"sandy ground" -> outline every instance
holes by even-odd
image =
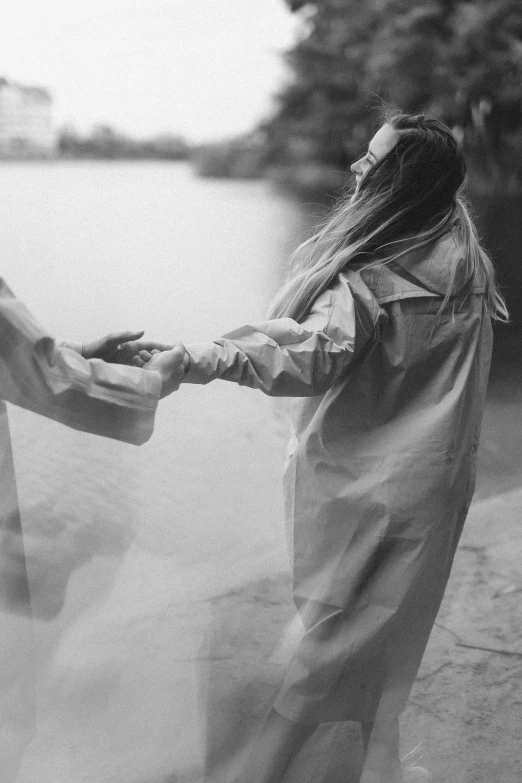
[[[434,783],[519,783],[522,778],[522,755],[519,748],[522,731],[522,616],[520,609],[522,586],[519,563],[522,541],[520,519],[522,488],[476,502],[472,507],[440,613],[408,705],[401,721],[404,753],[423,742],[423,764],[432,771]],[[263,651],[275,649],[282,629],[292,616],[289,580],[282,577],[280,581],[261,581],[213,601],[216,629],[221,628],[207,654],[213,661],[209,678],[207,750],[208,780],[215,780],[215,762],[224,763],[253,731],[252,704],[256,704],[259,720],[266,713],[282,676],[284,655],[263,656]],[[288,783],[357,783],[361,760],[358,724],[323,725],[297,759]]]
[[[403,722],[405,745],[423,740],[425,744],[425,764],[433,771],[435,783],[452,780],[456,783],[512,783],[522,780],[522,755],[520,751],[522,724],[522,618],[520,610],[522,583],[519,564],[522,547],[522,528],[520,524],[522,490],[518,489],[477,503],[473,507],[468,520],[442,607]]]

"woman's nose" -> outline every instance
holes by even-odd
[[[362,172],[360,163],[360,159],[351,164],[350,169],[354,174],[361,174]]]

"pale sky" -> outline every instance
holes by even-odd
[[[295,36],[298,20],[290,14],[283,0],[0,0],[0,75],[12,80],[48,88],[53,96],[55,126],[71,123],[83,132],[99,122],[112,124],[116,129],[139,136],[165,132],[180,133],[192,141],[220,138],[247,131],[271,111],[273,96],[289,77],[279,52],[290,46]]]

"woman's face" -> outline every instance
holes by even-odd
[[[363,176],[375,163],[383,158],[396,145],[399,135],[399,133],[389,125],[384,124],[377,132],[370,141],[366,154],[351,165],[351,171],[355,174],[357,189]]]

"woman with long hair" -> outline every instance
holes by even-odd
[[[390,783],[429,779],[426,770],[400,767],[398,718],[406,705],[443,595],[474,488],[476,456],[492,348],[491,320],[509,318],[488,257],[482,248],[461,192],[465,176],[464,158],[451,131],[438,119],[390,112],[362,158],[351,166],[357,186],[344,196],[320,229],[295,251],[288,281],[274,300],[268,321],[243,327],[212,342],[175,347],[179,366],[171,375],[171,390],[183,382],[203,384],[218,378],[259,389],[267,394],[297,398],[285,475],[288,520],[293,528],[294,599],[304,631],[273,709],[237,780],[243,783],[276,783],[282,780],[294,756],[320,722],[360,721],[365,755],[361,783]],[[170,357],[142,352],[139,362],[158,370]]]

